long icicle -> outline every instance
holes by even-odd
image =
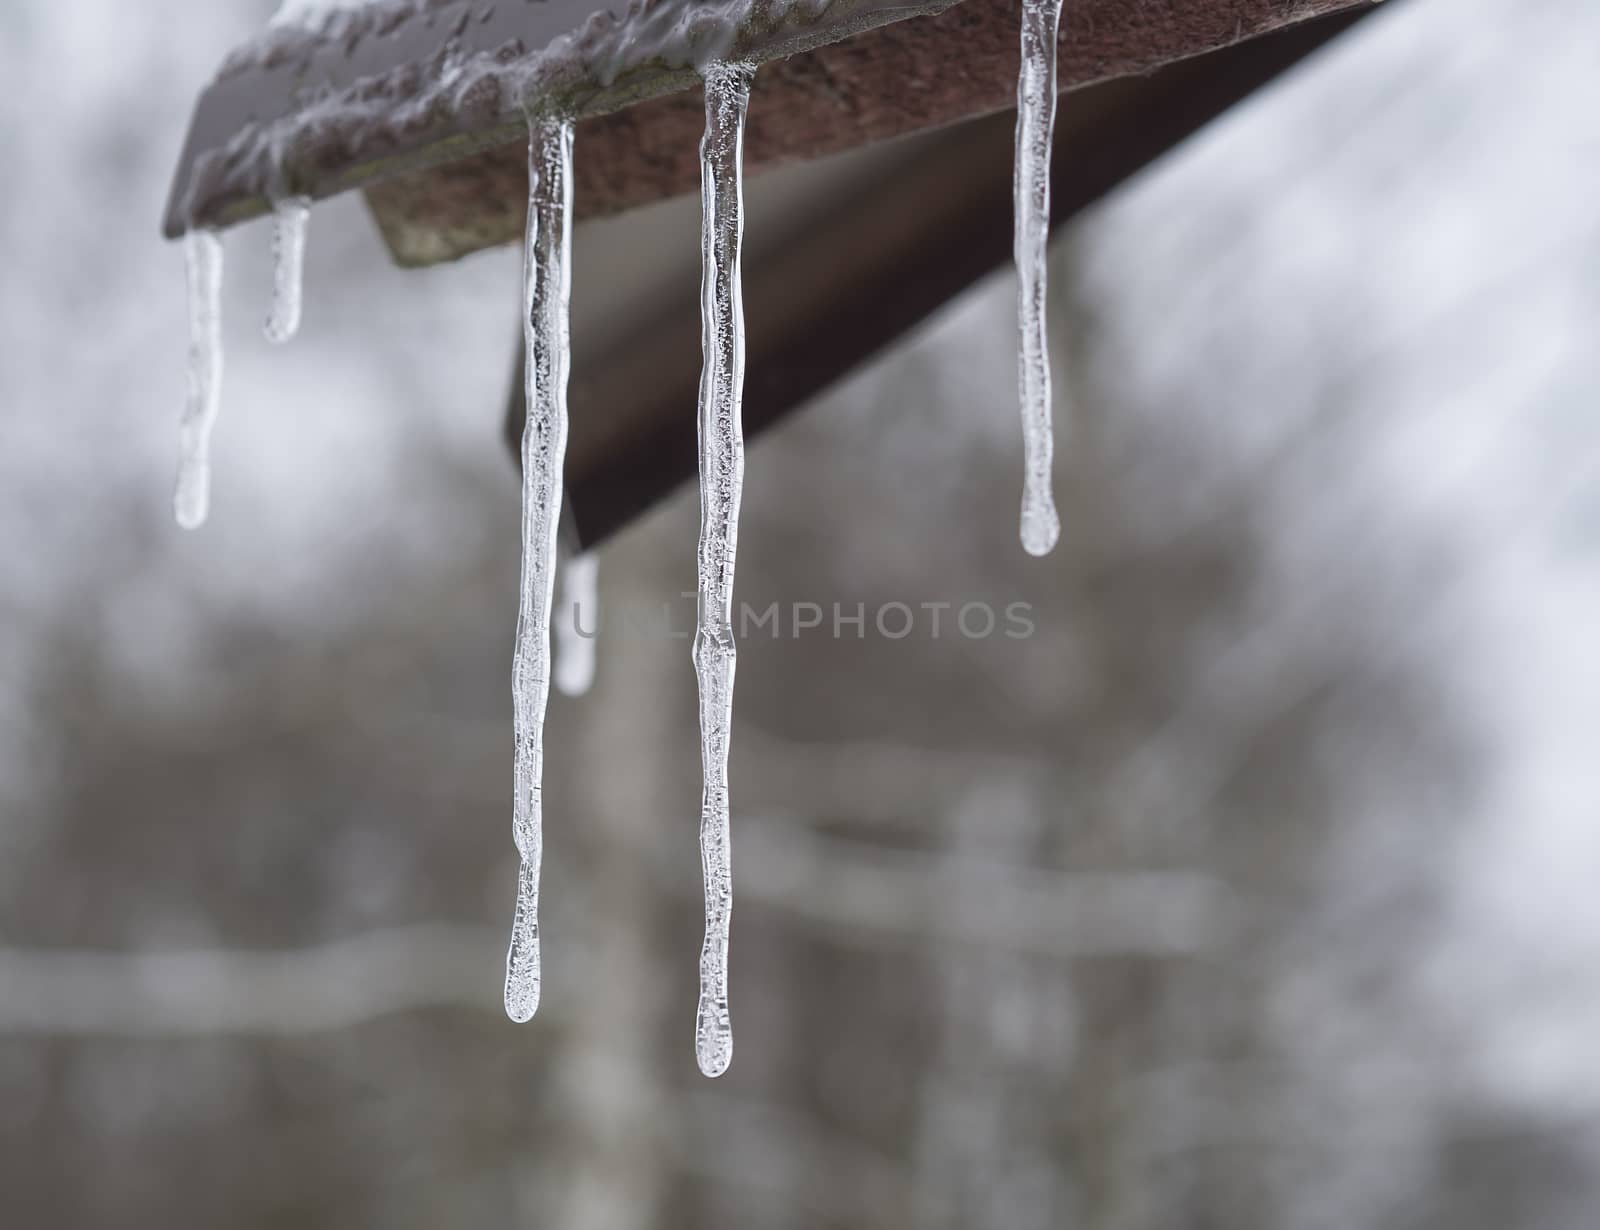
[[[733,1051],[728,991],[728,954],[732,899],[728,763],[736,656],[732,619],[732,602],[744,462],[741,410],[745,349],[740,260],[743,232],[742,151],[752,69],[742,64],[714,64],[704,71],[706,128],[701,148],[703,204],[702,336],[704,365],[699,400],[699,434],[702,519],[698,550],[698,625],[692,653],[700,691],[703,779],[700,837],[705,896],[706,928],[700,960],[700,991],[696,1025],[696,1056],[701,1072],[713,1078],[727,1071]]]
[[[1021,541],[1027,552],[1038,557],[1049,553],[1057,543],[1060,527],[1052,491],[1053,443],[1051,382],[1046,331],[1046,266],[1050,208],[1050,168],[1056,107],[1056,52],[1062,0],[1023,0],[1015,166],[1015,260],[1018,272],[1019,354],[1019,383],[1025,447],[1025,483],[1021,509]]]
[[[184,529],[197,529],[205,523],[209,510],[210,476],[210,439],[219,411],[224,362],[222,336],[221,301],[224,267],[222,239],[212,231],[194,228],[185,237],[190,338],[187,378],[188,392],[180,427],[180,460],[174,500],[175,521]]]
[[[542,845],[542,736],[550,682],[550,619],[568,423],[566,399],[570,365],[569,324],[573,124],[564,118],[530,119],[530,195],[525,264],[526,422],[522,445],[523,499],[521,592],[513,675],[515,746],[514,840],[521,858],[515,919],[507,961],[505,1008],[512,1021],[525,1022],[534,1015],[540,998],[541,970],[537,911]]]
[[[273,245],[275,259],[273,303],[264,331],[268,342],[279,345],[289,342],[297,333],[301,323],[303,298],[303,272],[310,204],[306,198],[290,198],[275,203]]]

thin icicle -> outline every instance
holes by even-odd
[[[573,697],[585,695],[592,686],[596,665],[596,637],[598,633],[598,559],[590,553],[567,559],[560,571],[561,596],[555,621],[556,643],[554,677],[556,685],[564,695]]]
[[[290,198],[277,203],[275,209],[273,245],[275,259],[274,296],[271,311],[264,330],[267,340],[274,344],[284,344],[296,335],[301,324],[303,271],[310,203],[306,198]]]
[[[744,462],[741,410],[745,349],[740,260],[743,232],[742,149],[752,69],[745,65],[715,64],[705,70],[706,131],[701,145],[703,205],[702,252],[703,371],[699,403],[699,434],[702,520],[698,551],[698,625],[692,654],[699,683],[703,770],[703,792],[700,836],[705,895],[706,927],[700,962],[700,993],[696,1027],[696,1056],[701,1071],[712,1078],[723,1074],[732,1059],[732,1035],[728,993],[728,952],[732,899],[728,766],[736,653],[731,615]]]
[[[1025,482],[1021,514],[1021,539],[1026,551],[1038,557],[1049,553],[1057,543],[1060,527],[1052,491],[1053,439],[1050,368],[1046,336],[1046,264],[1050,208],[1050,168],[1056,105],[1056,51],[1062,0],[1023,0],[1015,168],[1015,257],[1019,280],[1018,300],[1020,333],[1019,380],[1025,447]]]
[[[210,471],[209,441],[219,411],[223,364],[221,305],[224,259],[222,240],[213,231],[191,229],[185,237],[189,311],[190,345],[188,364],[188,395],[180,426],[180,460],[174,503],[176,522],[185,529],[197,529],[205,523],[209,509]]]
[[[541,972],[537,911],[542,844],[542,736],[550,682],[550,619],[568,423],[566,399],[570,364],[569,331],[572,123],[566,119],[542,118],[530,120],[530,196],[525,265],[526,425],[522,443],[523,501],[521,590],[513,675],[515,742],[514,840],[521,858],[515,920],[507,961],[505,1007],[512,1020],[524,1023],[534,1015],[540,998]]]

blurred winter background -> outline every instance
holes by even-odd
[[[498,987],[513,892],[508,671],[517,574],[517,486],[499,437],[518,295],[518,254],[505,250],[418,274],[393,269],[355,197],[313,215],[305,333],[283,352],[259,338],[269,279],[266,227],[229,235],[226,388],[211,526],[194,536],[171,527],[169,501],[186,342],[181,255],[155,229],[192,100],[224,53],[266,22],[271,0],[8,0],[0,9],[3,272],[0,290],[0,1198],[12,1227],[889,1227],[1585,1230],[1600,1206],[1600,506],[1600,10],[1589,0],[1404,0],[1107,201],[1056,246],[1053,279],[1064,547],[1041,565],[1014,544],[1018,480],[1009,275],[1000,275],[750,452],[740,593],[751,602],[1032,602],[1033,639],[761,637],[744,644],[735,742],[734,1066],[719,1083],[697,1076],[690,1043],[700,925],[694,682],[685,643],[624,635],[602,645],[596,691],[552,704],[547,789],[545,1007],[528,1028],[505,1022]],[[605,548],[600,581],[609,604],[669,601],[691,584],[696,498],[687,490]]]

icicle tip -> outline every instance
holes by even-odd
[[[733,1050],[733,1040],[730,1021],[724,1008],[720,1014],[713,1014],[715,1019],[707,1020],[707,1011],[703,1010],[697,1027],[696,1057],[699,1070],[707,1078],[715,1079],[725,1074],[731,1065]]]
[[[178,489],[173,500],[174,518],[178,526],[187,531],[195,531],[203,528],[208,519],[208,502],[201,487],[186,474],[180,477]]]
[[[514,982],[508,980],[505,995],[505,1008],[508,1018],[515,1024],[526,1024],[536,1015],[540,998],[540,988],[537,982],[520,981]]]
[[[1060,533],[1060,521],[1053,502],[1047,491],[1042,497],[1025,497],[1023,506],[1020,531],[1020,537],[1023,547],[1032,557],[1043,557],[1049,555],[1057,545]]]

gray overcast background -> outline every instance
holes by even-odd
[[[1011,278],[1001,274],[750,452],[739,594],[749,602],[1031,601],[1040,631],[1031,641],[756,641],[743,647],[735,749],[734,1071],[713,1085],[694,1074],[691,1041],[699,923],[693,675],[683,643],[603,642],[595,693],[551,705],[544,1009],[526,1029],[499,1017],[499,970],[512,902],[509,668],[516,585],[517,489],[498,434],[515,333],[520,255],[507,249],[421,273],[391,267],[358,198],[313,213],[304,334],[284,351],[260,340],[270,281],[264,225],[228,235],[227,370],[210,526],[187,536],[169,523],[186,335],[181,251],[157,239],[159,212],[193,99],[224,53],[267,22],[271,4],[14,0],[2,6],[0,411],[0,1193],[17,1226],[932,1226],[1588,1229],[1600,1204],[1600,421],[1600,8],[1585,0],[1398,0],[1353,37],[1123,190],[1057,244],[1052,277],[1063,549],[1037,564],[1014,544],[1021,447],[1012,406]],[[605,549],[600,585],[612,604],[665,601],[692,584],[696,504],[688,490]]]

